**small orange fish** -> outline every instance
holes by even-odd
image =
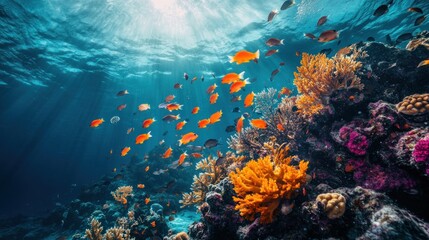
[[[303,197],[304,196],[308,195],[307,194],[307,193],[305,186],[302,190]]]
[[[248,107],[253,105],[253,100],[255,95],[253,91],[247,95],[244,100],[244,107]]]
[[[424,60],[419,63],[417,67],[417,68],[428,65],[429,63],[429,58],[428,60]]]
[[[121,104],[123,105],[119,105],[117,108],[117,110],[121,111],[126,108],[127,104]]]
[[[186,151],[180,155],[178,161],[178,166],[182,165],[186,158],[188,156]]]
[[[206,89],[207,94],[212,94],[217,87],[216,83],[212,84],[214,85],[209,86],[207,90]]]
[[[162,156],[162,158],[165,158],[163,159],[171,157],[172,153],[172,149],[170,146],[164,153]]]
[[[142,126],[144,128],[148,128],[152,123],[156,121],[155,118],[149,118],[151,119],[147,119],[143,121]]]
[[[143,184],[139,184],[138,183],[137,188],[142,189],[146,186]]]
[[[250,120],[250,125],[255,128],[261,129],[265,129],[267,128],[267,124],[265,120],[261,119],[252,119],[254,120]]]
[[[353,165],[350,164],[346,164],[345,169],[344,168],[345,172],[349,173],[354,171],[354,169]]]
[[[353,102],[355,100],[355,96],[354,95],[350,95],[352,96],[349,96],[348,100],[349,98],[349,101]]]
[[[152,221],[151,224],[152,227],[156,227],[156,222],[154,221]]]
[[[235,63],[240,64],[250,62],[250,61],[259,59],[260,54],[258,49],[255,53],[254,53],[244,50],[242,50],[238,52],[233,56],[228,56],[230,60],[230,63],[237,62]]]
[[[300,56],[301,54],[301,52],[300,51],[296,51],[295,55],[296,53],[296,56]]]
[[[90,127],[95,128],[100,126],[104,121],[104,119],[103,118],[94,120],[90,123]]]
[[[202,154],[198,153],[192,153],[191,155],[195,158],[201,158],[204,156]]]
[[[181,110],[183,105],[178,104],[174,103],[170,103],[172,104],[168,104],[166,107],[166,109],[170,111],[170,112],[176,110]]]
[[[219,94],[217,93],[213,93],[215,94],[210,95],[210,100],[209,98],[210,104],[215,104],[216,103],[219,96]]]
[[[129,147],[124,147],[121,151],[121,156],[126,156],[128,152],[129,152],[131,148]]]
[[[198,138],[198,135],[192,132],[190,132],[184,135],[181,136],[183,137],[179,140],[179,146],[181,146],[183,144],[187,144],[194,141]]]
[[[278,131],[284,131],[285,130],[282,124],[280,123],[278,123],[277,126],[276,125]]]
[[[134,128],[130,128],[127,130],[127,134],[129,134],[134,131]]]
[[[151,201],[150,198],[145,198],[145,203],[146,205]]]
[[[138,110],[141,111],[145,111],[150,109],[150,105],[148,104],[141,104],[138,106]]]
[[[146,165],[145,172],[148,172],[150,168],[151,167],[147,166]]]
[[[290,95],[292,91],[289,89],[285,87],[283,87],[279,92],[278,98],[280,98],[281,95],[284,95],[289,96]]]
[[[198,122],[198,128],[206,128],[207,125],[210,124],[210,118],[206,119],[203,119],[199,121]]]
[[[147,140],[152,137],[151,132],[150,130],[148,133],[138,135],[136,138],[136,139],[135,143],[138,144],[142,144]]]
[[[225,75],[222,79],[222,84],[231,84],[240,80],[244,78],[244,75],[245,71],[244,71],[239,74],[235,73],[229,73]]]
[[[250,84],[250,81],[249,83],[248,79],[243,80],[245,81],[238,81],[232,84],[231,83],[230,90],[230,94],[235,93],[239,91],[248,84]]]
[[[165,98],[165,102],[170,102],[175,99],[175,95],[169,95]]]
[[[210,119],[210,124],[213,124],[220,121],[220,119],[223,113],[222,114],[222,110],[221,110],[217,112],[216,112],[211,115],[209,119]]]
[[[244,118],[242,115],[238,120],[237,122],[236,129],[237,132],[240,133],[243,127],[243,122]]]
[[[192,110],[192,114],[197,114],[199,112],[200,108],[198,107],[194,107]]]
[[[183,127],[187,122],[186,120],[183,121],[176,124],[176,130],[181,130]]]

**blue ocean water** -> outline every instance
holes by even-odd
[[[65,203],[77,195],[83,185],[89,184],[129,161],[133,154],[141,158],[164,139],[166,144],[174,148],[181,134],[193,131],[200,135],[195,145],[201,145],[209,138],[219,139],[221,145],[214,150],[227,150],[226,140],[231,134],[224,131],[242,113],[232,113],[232,109],[239,106],[243,111],[242,102],[232,103],[228,86],[220,84],[221,77],[228,72],[241,72],[254,81],[240,95],[244,96],[251,91],[258,92],[268,87],[293,89],[293,74],[301,58],[296,56],[296,51],[314,53],[330,48],[335,52],[345,46],[372,37],[383,43],[388,33],[394,40],[403,33],[417,33],[428,28],[428,21],[414,27],[414,22],[418,15],[405,11],[412,6],[428,7],[427,1],[395,1],[385,15],[377,18],[371,15],[377,7],[388,1],[348,0],[339,1],[325,0],[298,0],[294,6],[280,13],[271,22],[267,22],[268,13],[274,9],[279,9],[283,1],[238,0],[234,1],[216,0],[186,1],[170,0],[95,0],[91,1],[31,0],[0,0],[0,123],[1,140],[0,149],[0,191],[6,195],[0,199],[0,215],[33,214],[52,209],[57,202]],[[242,49],[253,51],[260,50],[262,55],[269,49],[264,43],[270,36],[285,40],[278,48],[280,52],[268,58],[262,56],[258,63],[236,65],[228,62],[228,56]],[[189,119],[188,123],[181,132],[175,130],[175,123],[165,123],[160,119],[169,112],[157,107],[169,94],[174,94],[177,102],[185,105],[180,113],[182,119]],[[305,38],[303,34],[309,32],[317,35],[328,29],[340,30],[340,38],[336,41],[321,43]],[[218,110],[223,110],[222,121],[205,129],[197,129],[196,122]],[[215,82],[218,86],[219,99],[216,104],[209,104],[206,89]],[[137,147],[134,143],[136,135],[150,131],[153,137],[144,144]],[[149,130],[140,128],[142,120],[153,117],[157,120]],[[102,117],[107,121],[95,130],[89,127],[90,121]],[[270,75],[280,62],[285,62],[278,75],[270,82]],[[140,103],[150,103],[150,111],[140,112],[136,109]],[[119,154],[124,146],[132,146],[128,157],[121,158]],[[317,19],[326,15],[329,20],[322,26],[316,27]],[[199,79],[193,83],[183,79],[184,72]],[[194,106],[201,107],[200,113],[196,116],[189,114]],[[126,88],[130,95],[119,97],[115,93]],[[114,115],[121,119],[116,125],[109,122]],[[175,83],[183,84],[183,90],[173,89]],[[115,109],[122,104],[128,104],[122,112]],[[136,130],[127,136],[126,131],[132,126]]]

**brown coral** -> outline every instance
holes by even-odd
[[[91,240],[101,240],[103,239],[102,230],[103,232],[103,227],[101,227],[101,224],[97,219],[93,218],[90,224],[91,225],[91,229],[86,229],[85,234],[86,238],[90,239]]]
[[[86,229],[85,233],[86,237],[87,238],[91,240],[104,240],[102,239],[109,240],[132,240],[135,238],[131,238],[130,231],[130,229],[126,229],[121,226],[122,227],[116,227],[108,229],[104,235],[105,236],[102,235],[103,227],[101,227],[101,223],[96,219],[92,219],[91,224],[91,229]]]
[[[324,206],[324,210],[327,215],[329,219],[335,219],[340,217],[344,214],[346,207],[346,200],[344,196],[338,193],[327,193],[323,194],[319,194],[316,199],[316,205],[319,201]]]
[[[244,168],[231,173],[230,177],[234,187],[237,197],[232,197],[237,204],[235,209],[240,211],[240,215],[249,220],[253,220],[257,214],[260,214],[260,223],[268,223],[272,222],[276,211],[278,208],[282,199],[291,199],[297,190],[301,188],[306,181],[306,173],[308,166],[308,162],[300,161],[298,166],[290,166],[293,156],[287,156],[289,148],[284,148],[280,147],[276,153],[259,159],[248,162]]]
[[[426,94],[416,94],[405,97],[401,102],[396,105],[396,109],[401,113],[407,115],[414,115],[421,114],[429,112],[429,93],[424,93]]]
[[[363,65],[356,59],[365,57],[365,53],[359,52],[354,48],[350,56],[343,54],[338,54],[331,59],[327,58],[325,54],[312,55],[305,53],[302,55],[301,66],[297,68],[298,72],[293,73],[295,77],[294,82],[301,96],[299,96],[296,103],[300,113],[306,116],[311,116],[320,112],[324,105],[328,104],[328,100],[333,91],[340,89],[345,89],[354,88],[363,89],[363,85],[360,81],[360,78],[356,75],[356,71]]]
[[[115,192],[111,192],[111,193],[115,200],[122,203],[123,204],[127,204],[127,197],[131,195],[133,190],[133,187],[131,186],[121,186],[116,189]]]
[[[187,233],[185,232],[180,232],[176,234],[173,238],[173,240],[186,240],[190,239]]]

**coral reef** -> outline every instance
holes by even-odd
[[[114,192],[111,192],[111,193],[115,200],[123,204],[127,204],[127,197],[132,195],[133,187],[131,186],[120,186],[122,187],[118,187]]]
[[[131,240],[135,239],[130,237],[130,229],[125,229],[122,227],[115,227],[108,229],[104,235],[103,237],[102,233],[103,227],[101,227],[101,223],[97,220],[92,218],[91,223],[91,229],[86,229],[85,233],[86,237],[87,238],[91,240],[104,240],[102,239],[109,240]]]
[[[298,167],[290,165],[293,157],[291,156],[286,157],[290,148],[286,147],[280,150],[274,155],[270,155],[256,160],[250,160],[242,170],[238,169],[236,173],[231,173],[230,177],[234,187],[237,197],[232,197],[237,204],[235,208],[240,211],[240,215],[253,222],[256,214],[260,214],[260,223],[269,223],[273,221],[275,213],[283,199],[291,199],[297,190],[301,188],[306,183],[306,172],[308,168],[308,162],[300,161]]]
[[[322,204],[323,208],[327,215],[329,219],[335,219],[341,217],[344,213],[346,209],[346,200],[344,196],[338,193],[325,193],[323,194],[319,194],[316,199],[316,203],[315,208],[316,206],[316,209],[318,204]]]

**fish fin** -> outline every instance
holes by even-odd
[[[260,51],[258,49],[255,53],[255,58],[258,59],[259,59],[260,55]]]
[[[178,140],[179,144],[180,147],[182,144],[182,140],[180,140],[182,139]]]
[[[177,120],[181,119],[180,116],[180,114],[177,115]]]
[[[237,76],[241,79],[245,78],[244,77],[244,75],[245,71],[243,71]]]
[[[228,56],[230,64],[231,63],[235,62],[234,61],[234,60],[233,56]]]

